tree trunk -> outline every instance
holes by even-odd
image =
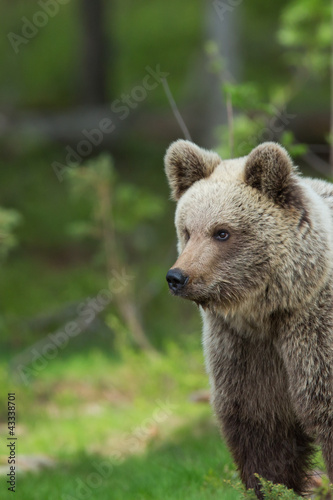
[[[82,0],[83,36],[83,53],[82,51],[83,76],[82,82],[83,88],[83,96],[85,104],[93,105],[105,103],[107,98],[106,91],[106,76],[107,58],[106,39],[104,30],[105,6],[104,0]]]
[[[225,71],[228,75],[230,81],[236,81],[239,74],[241,63],[237,49],[236,43],[239,30],[238,21],[239,12],[237,6],[233,7],[226,2],[215,0],[206,3],[206,14],[205,39],[214,41],[218,46],[221,54],[225,62]],[[222,124],[230,124],[230,110],[231,102],[226,103],[221,88],[221,83],[219,77],[215,74],[211,74],[207,73],[205,85],[206,90],[205,113],[206,136],[202,139],[205,147],[214,148],[218,142],[216,135],[216,128]]]

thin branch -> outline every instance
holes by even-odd
[[[170,89],[167,81],[165,78],[161,78],[162,83],[164,90],[169,102],[175,117],[186,139],[187,140],[192,141],[191,136],[181,115],[179,111],[177,106]]]

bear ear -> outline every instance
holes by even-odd
[[[216,153],[205,150],[188,141],[182,140],[178,140],[170,145],[166,153],[164,161],[166,174],[170,185],[172,198],[177,201],[193,183],[210,175],[221,161],[220,157]]]
[[[299,205],[295,197],[297,189],[294,176],[295,169],[289,155],[285,149],[276,143],[271,142],[267,142],[260,145],[253,150],[248,157],[245,166],[245,182],[250,186],[257,189],[279,205],[284,206]]]

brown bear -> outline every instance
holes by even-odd
[[[281,483],[303,496],[309,487],[309,472],[315,443],[320,443],[330,479],[333,483],[333,188],[328,182],[301,177],[284,148],[275,143],[262,143],[246,157],[226,160],[187,141],[180,140],[170,145],[165,158],[165,167],[173,198],[178,202],[175,220],[178,239],[179,258],[166,276],[172,294],[193,301],[199,306],[203,319],[203,342],[207,370],[210,378],[212,404],[245,486],[254,489],[258,498],[264,498],[256,473],[275,483]]]

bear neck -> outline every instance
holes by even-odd
[[[218,321],[232,329],[242,337],[247,337],[264,338],[277,336],[286,316],[301,317],[310,316],[317,310],[322,310],[322,303],[333,303],[333,271],[309,290],[308,294],[297,294],[294,289],[291,293],[283,295],[284,292],[274,283],[274,287],[266,286],[255,294],[238,304],[228,308],[217,305],[209,305],[205,310],[201,309],[203,318],[214,322]],[[284,296],[284,300],[280,299]]]

